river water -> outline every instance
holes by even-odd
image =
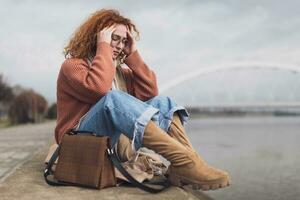
[[[220,118],[194,118],[189,121],[186,127],[187,131],[192,143],[199,153],[209,164],[229,172],[232,179],[232,185],[226,189],[204,192],[214,199],[230,200],[235,199],[261,199],[266,200],[293,199],[300,199],[300,117],[236,117]]]

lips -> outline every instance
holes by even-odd
[[[112,52],[115,54],[119,54],[119,52],[115,51]]]

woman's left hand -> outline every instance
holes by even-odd
[[[138,48],[136,48],[136,44],[135,40],[132,35],[128,30],[127,32],[127,40],[128,40],[126,45],[123,50],[124,54],[125,52],[126,57],[130,55],[132,53]]]

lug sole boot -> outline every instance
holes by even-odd
[[[168,167],[168,173],[167,171],[169,181],[174,185],[180,187],[187,185],[191,185],[194,190],[200,189],[205,191],[210,190],[214,190],[226,187],[230,185],[230,181],[229,174],[226,172],[212,167],[207,164],[202,158],[195,154],[194,160],[199,160],[194,162],[194,163],[183,168],[176,167],[172,165]]]
[[[190,141],[188,138],[179,116],[178,113],[175,112],[173,116],[173,117],[168,133],[171,137],[175,139],[187,148],[197,154]],[[222,183],[218,185],[216,184],[207,184],[209,185],[202,184],[202,188],[199,188],[197,184],[192,187],[195,189],[201,189],[205,190],[221,188],[225,187],[230,185],[229,174],[226,172],[222,171],[218,169],[213,169],[219,171],[221,172],[219,173],[223,173],[227,175],[228,179],[228,181],[226,185],[226,181],[222,181],[220,180]],[[176,175],[175,171],[177,170],[171,165],[168,170],[167,173],[169,176],[170,181],[179,186],[182,186],[182,183],[178,183],[178,179],[179,179],[178,175]],[[200,159],[204,162],[200,156],[199,155],[199,159]],[[180,179],[184,180],[184,177]]]
[[[228,173],[214,168],[208,165],[196,152],[191,150],[192,149],[187,148],[175,139],[171,137],[164,131],[153,122],[151,120],[147,125],[144,132],[143,141],[143,145],[161,155],[171,162],[169,169],[169,181],[174,185],[180,187],[186,185],[192,185],[193,189],[200,189],[205,190],[222,188],[228,186],[230,181]]]

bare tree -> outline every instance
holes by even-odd
[[[30,122],[34,123],[43,121],[44,118],[47,110],[47,102],[45,98],[41,95],[37,93],[32,90],[27,90],[18,95],[13,101],[9,109],[8,114],[11,123],[13,124],[26,123]]]
[[[57,105],[58,104],[54,103],[48,108],[47,114],[47,118],[50,119],[56,119],[57,115]]]
[[[3,75],[1,73],[0,75],[0,102],[4,103],[5,104],[11,101],[14,97],[14,95],[12,89],[6,82],[4,79]]]

